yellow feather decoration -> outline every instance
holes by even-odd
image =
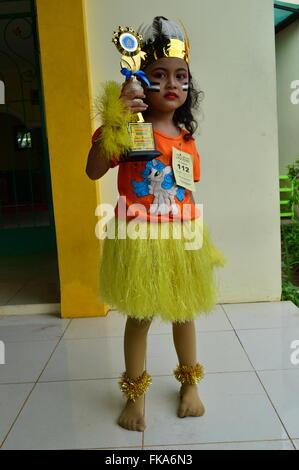
[[[127,127],[128,123],[135,120],[134,116],[126,106],[124,102],[120,99],[121,89],[121,85],[114,81],[106,81],[103,86],[104,88],[103,93],[94,100],[94,107],[101,119],[103,128],[98,138],[100,140],[104,155],[109,160],[115,159],[119,160],[121,156],[129,150],[131,143]]]

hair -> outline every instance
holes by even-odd
[[[177,109],[174,114],[173,119],[175,125],[183,125],[188,132],[189,133],[184,135],[184,140],[188,141],[192,138],[198,127],[198,122],[194,116],[193,111],[200,111],[200,104],[204,97],[204,92],[201,90],[195,88],[192,77],[188,66],[189,76],[189,86],[186,100],[182,106]]]

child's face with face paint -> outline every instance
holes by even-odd
[[[189,79],[189,75],[187,63],[183,59],[177,58],[160,58],[150,65],[144,70],[148,79],[151,83],[151,87],[145,86],[146,101],[149,106],[148,111],[155,110],[165,112],[169,112],[174,111],[178,108],[183,105],[187,97]]]

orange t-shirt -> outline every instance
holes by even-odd
[[[156,222],[166,222],[176,220],[188,220],[197,218],[201,215],[191,198],[191,191],[176,184],[174,173],[172,167],[172,148],[174,147],[193,156],[193,173],[195,182],[200,180],[200,157],[197,151],[195,141],[192,137],[189,141],[184,141],[183,136],[189,132],[181,128],[181,134],[177,137],[172,137],[154,129],[156,148],[163,154],[150,161],[118,162],[115,158],[110,164],[111,169],[119,164],[118,177],[118,189],[120,197],[115,208],[115,215],[122,219],[129,220],[137,217],[141,220]],[[101,126],[95,132],[92,138],[93,143],[101,131]]]

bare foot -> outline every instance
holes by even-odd
[[[146,427],[143,414],[144,412],[144,395],[141,395],[134,403],[132,400],[128,399],[124,409],[118,419],[118,424],[122,427],[129,430],[142,432]]]
[[[205,409],[202,403],[198,394],[197,385],[182,384],[180,391],[180,402],[178,410],[178,416],[181,418],[188,416],[192,416],[196,417],[201,416],[205,413]]]

